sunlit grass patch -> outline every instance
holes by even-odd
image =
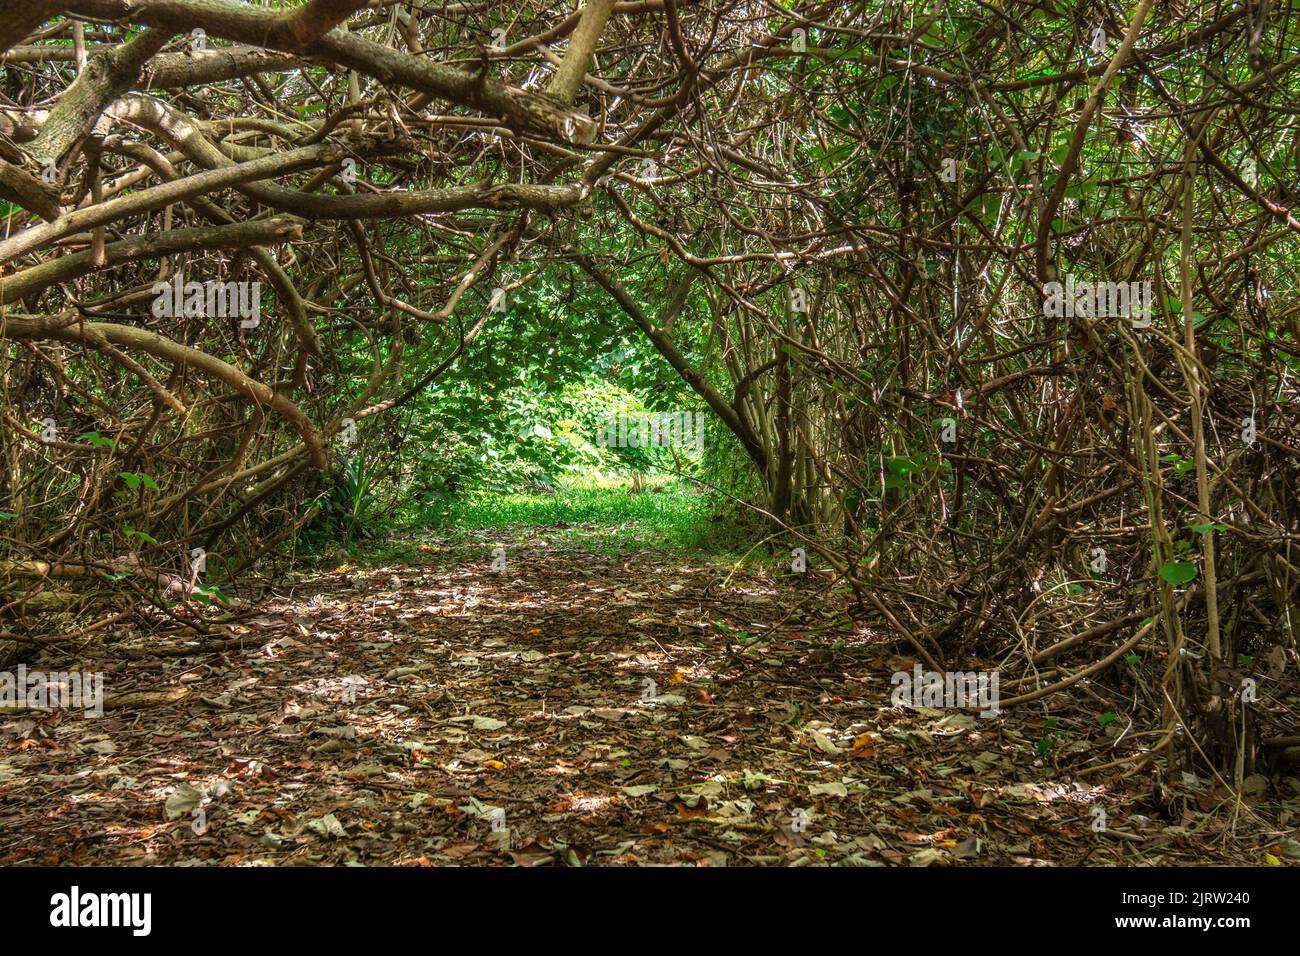
[[[642,545],[668,548],[705,547],[714,535],[713,506],[708,497],[693,492],[686,483],[648,479],[640,492],[633,492],[627,484],[560,488],[553,493],[483,493],[425,514],[422,523],[431,530],[448,531],[496,530],[505,533],[515,533],[544,528],[554,543],[562,545],[567,539],[610,552]]]

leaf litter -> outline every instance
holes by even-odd
[[[147,694],[94,720],[61,710],[0,717],[0,864],[57,865],[898,865],[903,866],[1247,863],[1296,866],[1300,844],[1270,836],[1300,816],[1295,777],[1263,782],[1241,813],[1234,793],[1187,773],[1177,787],[1142,774],[1077,782],[1073,772],[1111,742],[1103,734],[1070,753],[1042,753],[1043,711],[1030,709],[985,719],[950,711],[890,706],[890,673],[912,666],[889,635],[852,622],[842,598],[815,581],[647,551],[619,555],[558,551],[534,536],[513,546],[506,574],[492,573],[490,560],[444,567],[426,546],[410,564],[315,573],[236,616],[222,649],[181,655],[87,658],[116,693]],[[1104,806],[1108,825],[1098,832],[1094,806]],[[1067,698],[1054,707],[1094,707]]]

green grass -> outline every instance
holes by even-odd
[[[645,476],[642,491],[633,493],[625,479],[588,480],[581,484],[561,486],[555,493],[487,490],[422,505],[409,499],[369,529],[374,533],[351,541],[320,538],[299,541],[300,556],[325,565],[354,562],[366,566],[393,564],[429,564],[432,555],[451,566],[479,557],[490,542],[508,546],[542,542],[555,552],[619,554],[643,550],[712,555],[727,560],[750,553],[758,529],[740,525],[740,513],[723,498],[698,491],[700,486],[668,476]]]
[[[605,551],[648,546],[671,549],[707,547],[718,539],[718,522],[712,521],[716,506],[709,496],[689,492],[686,483],[664,483],[662,492],[648,491],[654,484],[647,482],[647,490],[632,494],[626,486],[561,487],[556,494],[511,493],[482,494],[424,513],[418,523],[432,531],[457,532],[489,530],[522,536],[531,530],[544,529],[557,544],[569,540]]]

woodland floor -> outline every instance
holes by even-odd
[[[1184,779],[1173,815],[1152,802],[1152,776],[1075,781],[1073,770],[1106,757],[1116,730],[1098,728],[1096,700],[1065,697],[986,720],[960,712],[889,707],[889,674],[913,662],[885,637],[848,623],[841,602],[812,577],[775,576],[654,549],[613,555],[581,545],[582,529],[534,529],[510,544],[505,573],[490,570],[492,540],[417,538],[368,567],[325,567],[238,614],[226,628],[238,642],[217,651],[104,662],[82,657],[82,666],[104,669],[107,694],[122,696],[97,720],[64,711],[0,716],[0,864],[397,865],[1296,865],[1299,846],[1284,836],[1300,812],[1294,777],[1242,798],[1205,780]],[[1039,747],[1050,715],[1079,730],[1045,757]],[[1093,805],[1105,806],[1109,825],[1100,835],[1090,828]],[[503,808],[505,832],[492,832],[493,808]],[[656,684],[656,701],[642,701],[647,677]],[[806,830],[794,825],[797,807],[807,814]]]

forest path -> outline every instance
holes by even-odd
[[[472,864],[878,865],[1181,862],[1206,856],[1206,845],[1162,838],[1154,821],[1126,809],[1140,794],[1079,786],[1038,752],[1044,719],[1036,710],[984,720],[961,711],[889,708],[890,672],[912,666],[842,614],[847,600],[810,576],[767,573],[652,550],[612,555],[557,542],[542,528],[507,546],[504,571],[493,571],[492,540],[410,544],[403,559],[361,569],[343,566],[309,575],[243,614],[230,631],[242,644],[217,652],[116,662],[106,674],[106,691],[184,697],[144,707],[110,707],[99,720],[68,711],[0,717],[0,863],[277,865],[327,863],[431,865]],[[1090,805],[1103,797],[1116,836],[1091,832]]]

